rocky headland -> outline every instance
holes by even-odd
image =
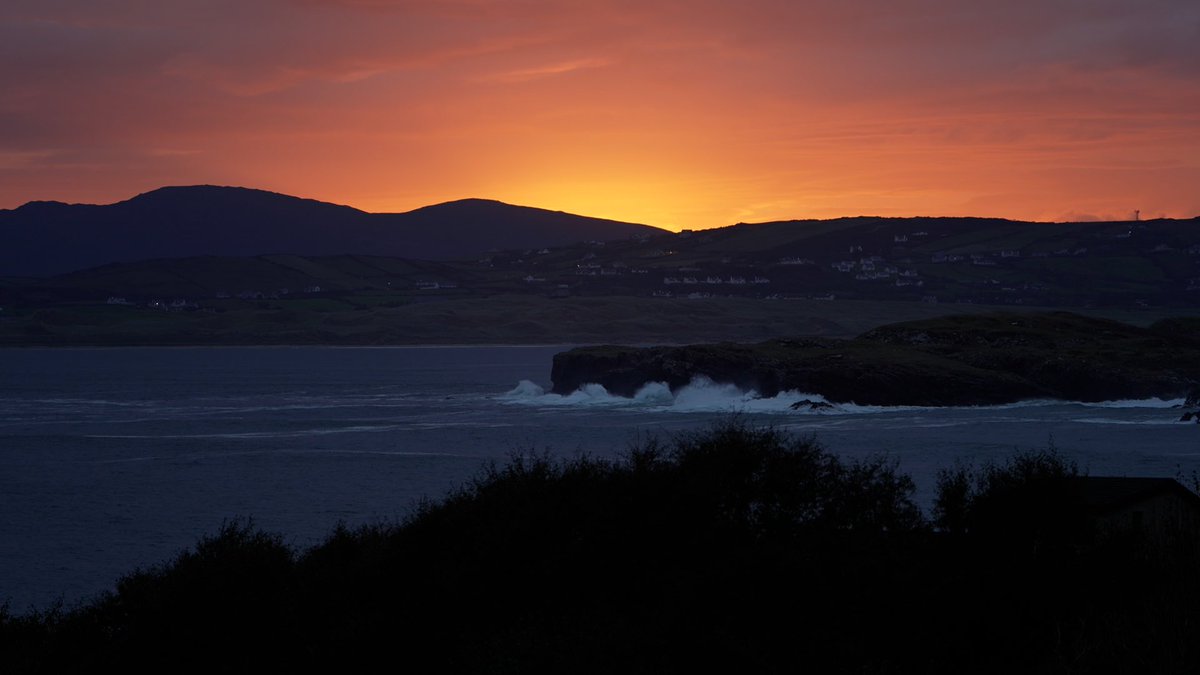
[[[700,376],[768,396],[791,390],[815,394],[837,404],[946,406],[1002,404],[1031,399],[1090,401],[1154,398],[1194,398],[1200,389],[1200,319],[1166,319],[1146,328],[1064,312],[1037,314],[1004,313],[948,317],[887,325],[846,340],[820,338],[770,341],[754,344],[727,343],[652,347],[598,346],[578,348],[555,355],[552,370],[553,391],[566,395],[587,383],[598,383],[615,395],[632,396],[648,382],[665,382],[673,391]]]

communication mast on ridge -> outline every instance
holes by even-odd
[[[1140,221],[1140,210],[1136,209],[1134,211],[1134,220],[1136,221]]]

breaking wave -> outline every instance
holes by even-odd
[[[1175,418],[1144,420],[1127,420],[1099,417],[1101,418],[1080,418],[1070,420],[1075,423],[1086,424],[1116,425],[1127,426],[1187,426],[1182,424]]]
[[[615,396],[600,384],[587,384],[567,395],[548,393],[540,386],[525,379],[500,398],[507,403],[540,407],[570,406],[611,407],[650,411],[689,412],[725,412],[839,414],[879,411],[893,411],[918,408],[870,406],[862,406],[851,404],[832,404],[831,408],[811,408],[802,404],[799,410],[793,410],[792,406],[807,401],[826,405],[827,400],[819,395],[793,391],[782,392],[772,397],[764,397],[753,391],[745,391],[731,384],[717,383],[706,377],[697,376],[688,384],[672,392],[667,384],[662,382],[651,382],[644,385],[631,397]]]
[[[743,390],[734,385],[718,383],[704,376],[697,376],[688,384],[673,392],[665,382],[652,382],[645,384],[631,397],[612,395],[602,384],[590,383],[567,395],[547,393],[543,387],[529,380],[521,380],[516,387],[498,398],[505,403],[538,407],[608,407],[635,410],[673,412],[730,412],[835,415],[932,410],[937,408],[918,406],[894,406],[860,405],[852,403],[830,403],[821,395],[795,391],[784,391],[772,397],[765,397],[754,391]],[[1079,406],[1104,409],[1164,409],[1178,407],[1184,403],[1183,399],[1154,399],[1095,402],[1086,403],[1047,399],[1041,399],[991,406],[967,406],[963,408],[1000,410],[1055,406]],[[810,407],[806,402],[831,405]]]
[[[1182,407],[1185,403],[1185,399],[1181,398],[1173,399],[1163,399],[1154,398],[1150,399],[1106,401],[1100,402],[1085,403],[1079,404],[1089,407],[1117,409],[1130,408],[1160,408],[1164,409]]]

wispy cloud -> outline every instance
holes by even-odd
[[[0,170],[14,170],[27,169],[38,165],[56,154],[52,151],[6,151],[0,150]]]
[[[540,66],[513,70],[486,75],[480,78],[481,81],[506,83],[519,83],[549,77],[563,75],[577,71],[601,68],[612,65],[614,60],[606,58],[588,58],[568,61],[558,62]]]

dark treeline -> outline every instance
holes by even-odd
[[[732,422],[701,433],[643,443],[620,461],[519,456],[494,467],[443,500],[425,504],[403,524],[338,530],[316,548],[298,552],[248,524],[232,523],[159,568],[135,572],[119,581],[115,591],[79,608],[20,615],[0,611],[0,672],[274,672],[323,670],[347,672],[610,673],[776,672],[933,673],[1200,673],[1200,589],[1195,548],[1151,549],[1132,538],[1094,536],[1067,490],[1050,489],[1077,472],[1051,449],[1016,456],[1005,465],[943,472],[932,520],[912,502],[913,482],[884,460],[847,464],[812,441]]]

